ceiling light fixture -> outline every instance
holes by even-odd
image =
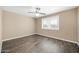
[[[41,15],[38,13],[35,14],[37,17]]]

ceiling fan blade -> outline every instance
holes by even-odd
[[[33,12],[27,12],[30,13],[35,13]]]
[[[36,14],[37,13],[42,15],[46,15],[46,13],[36,12],[27,12],[29,13]]]
[[[46,13],[43,13],[39,12],[39,14],[46,15]]]

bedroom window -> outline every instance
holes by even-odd
[[[42,20],[42,29],[55,30],[59,30],[59,16],[57,14],[56,16],[44,18]]]

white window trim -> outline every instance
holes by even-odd
[[[42,19],[42,29],[47,30],[59,30],[59,15],[54,15],[56,16],[47,17]],[[58,22],[57,28],[44,28],[43,25],[43,21],[47,18],[48,19],[52,19],[53,17],[57,17],[58,18],[57,21],[58,21],[57,24]]]

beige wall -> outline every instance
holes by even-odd
[[[78,9],[78,45],[79,43],[79,7]]]
[[[45,30],[41,28],[41,18],[37,20],[37,33],[45,36],[51,37],[54,38],[52,37],[60,38],[64,40],[68,40],[77,42],[77,9],[71,9],[73,10],[64,11],[60,13],[54,14],[51,16],[55,15],[59,15],[60,19],[59,17],[59,31],[51,30]]]
[[[51,37],[54,38],[52,37],[60,38],[64,40],[68,40],[77,42],[78,41],[77,38],[77,9],[73,9],[71,10],[65,11],[55,14],[51,15],[51,16],[55,15],[59,15],[60,16],[59,21],[60,19],[59,23],[60,21],[59,25],[60,27],[59,31],[54,31],[56,30],[52,31],[54,30],[45,30],[41,29],[41,19],[35,19],[35,20],[29,17],[17,14],[10,12],[8,12],[4,11],[3,14],[3,25],[2,23],[3,27],[2,25],[3,29],[3,40],[14,38],[25,36],[35,33],[41,34],[45,36]]]
[[[0,9],[0,52],[1,52],[2,40],[1,42],[2,36],[2,11]]]
[[[19,37],[27,36],[33,34],[35,31],[35,26],[34,19],[33,19],[29,17],[17,14],[11,12],[3,11],[3,21],[2,26],[3,24],[2,28],[3,26],[3,40],[6,40]]]

